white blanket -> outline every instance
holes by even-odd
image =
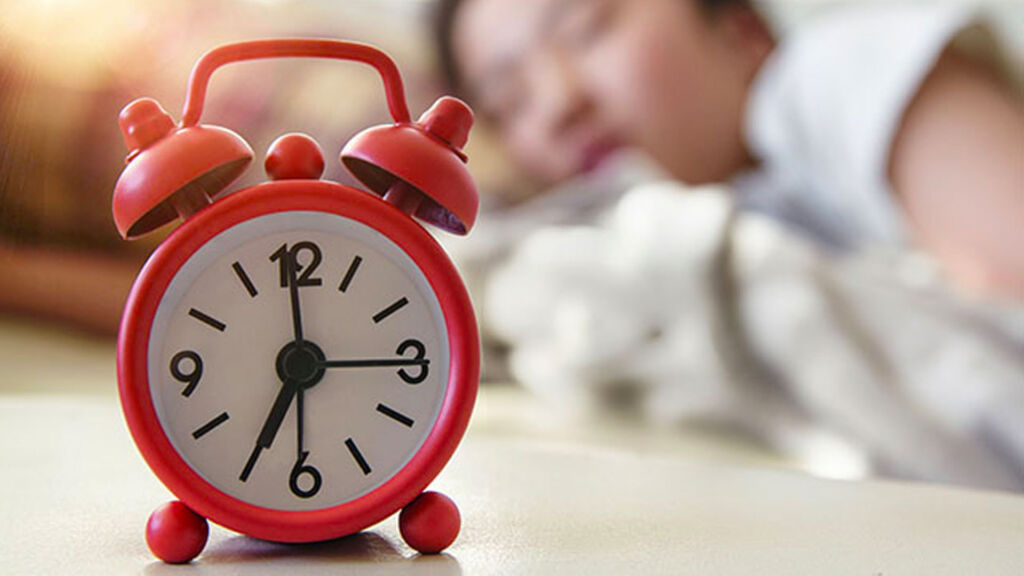
[[[485,333],[508,344],[511,373],[520,383],[559,403],[618,409],[638,407],[653,421],[667,423],[711,418],[757,435],[808,468],[827,475],[849,477],[866,472],[1008,490],[1024,489],[1024,306],[969,303],[946,292],[926,260],[903,255],[871,254],[841,260],[823,253],[760,216],[734,213],[729,195],[718,189],[686,190],[668,183],[635,187],[589,223],[529,225],[502,237],[504,258],[493,250],[477,301]]]

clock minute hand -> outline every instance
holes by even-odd
[[[430,363],[429,359],[405,358],[392,358],[388,359],[360,359],[338,360],[325,360],[317,365],[326,368],[355,368],[380,367],[426,366]]]
[[[397,357],[370,359],[357,359],[323,360],[317,363],[318,368],[354,368],[377,367],[395,367],[418,366],[424,368],[424,373],[430,362],[426,355],[426,348],[422,342],[416,339],[411,338],[403,341],[396,350]],[[405,355],[406,351],[411,348],[414,352],[414,356],[410,357]]]
[[[372,359],[359,359],[327,360],[317,363],[321,369],[332,368],[361,368],[384,367],[399,367],[398,376],[406,383],[415,385],[421,383],[427,378],[430,361],[426,357],[426,348],[420,340],[410,338],[403,341],[396,349],[397,357]],[[410,374],[404,367],[419,366],[419,374]],[[410,357],[404,355],[409,348],[414,349],[415,355]]]

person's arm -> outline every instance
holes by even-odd
[[[907,215],[908,224],[918,243],[941,262],[950,278],[967,291],[1024,299],[1024,104],[992,72],[968,58],[949,52],[943,55],[907,110],[892,149],[890,169],[893,188]]]

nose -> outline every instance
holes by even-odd
[[[580,75],[566,56],[553,52],[535,69],[537,74],[535,79],[538,96],[538,117],[551,135],[557,137],[571,131],[577,126],[586,122],[593,111],[594,104]]]

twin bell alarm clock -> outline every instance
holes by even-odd
[[[272,542],[314,542],[359,532],[402,509],[398,526],[408,545],[423,553],[439,553],[455,539],[461,525],[458,509],[445,495],[424,491],[451,457],[467,426],[479,381],[479,341],[472,306],[454,265],[421,223],[462,235],[472,229],[479,199],[462,151],[474,118],[469,108],[456,98],[442,97],[414,123],[410,118],[398,69],[388,55],[366,44],[314,39],[280,39],[229,44],[210,51],[193,68],[180,125],[152,99],[136,99],[121,112],[120,125],[130,153],[113,194],[113,217],[123,238],[138,237],[179,218],[184,222],[152,253],[133,286],[121,323],[117,355],[119,394],[131,436],[154,473],[178,499],[155,510],[147,523],[146,539],[154,555],[169,563],[188,562],[202,551],[208,535],[208,519],[231,530]],[[269,181],[227,194],[221,194],[248,166],[254,154],[243,138],[224,128],[200,123],[208,80],[219,66],[244,60],[299,57],[353,60],[373,66],[381,76],[394,123],[368,128],[341,149],[340,160],[367,191],[320,179],[325,163],[319,144],[304,134],[283,135],[270,146],[264,164]]]

